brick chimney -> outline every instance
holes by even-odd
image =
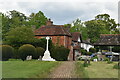
[[[46,23],[47,26],[52,25],[53,25],[53,21],[50,20],[52,19],[48,19],[48,21]]]

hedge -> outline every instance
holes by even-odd
[[[69,53],[70,50],[62,46],[54,46],[51,50],[51,57],[58,61],[67,61]]]
[[[21,46],[18,51],[21,59],[24,60],[26,59],[26,57],[31,55],[33,59],[37,56],[35,56],[36,52],[36,48],[32,45],[28,44],[24,44],[26,45]]]
[[[0,46],[2,49],[2,60],[5,61],[11,58],[12,58],[14,52],[14,48],[8,45],[2,45]]]
[[[41,47],[37,47],[36,50],[37,51],[36,53],[36,57],[38,60],[39,56],[44,56],[45,49]]]

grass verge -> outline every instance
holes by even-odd
[[[52,69],[56,67],[60,62],[55,61],[51,62],[53,61],[49,62],[51,61],[3,61],[2,64],[2,77],[5,78],[47,78],[47,77]]]

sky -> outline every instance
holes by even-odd
[[[27,16],[28,16],[32,13],[37,13],[38,11],[42,11],[45,15],[47,18],[51,18],[51,19],[54,23],[55,24],[61,25],[64,24],[71,23],[76,19],[78,18],[84,22],[85,21],[91,20],[94,19],[95,16],[99,14],[103,14],[106,13],[110,15],[111,17],[111,18],[115,19],[116,22],[118,22],[118,4],[119,0],[0,0],[0,9],[1,7],[0,12],[1,12],[5,13],[12,10],[16,10],[23,13]]]

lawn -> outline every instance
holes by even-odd
[[[76,66],[77,68],[76,72],[78,77],[85,78],[118,78],[118,70],[117,69],[113,69],[113,67],[116,63],[117,65],[117,62],[115,62],[111,64],[107,64],[107,62],[92,62],[90,63],[92,64],[87,67],[80,66],[84,63],[82,62],[77,62]]]
[[[54,61],[56,62],[42,61],[3,61],[2,64],[2,71],[3,69],[2,73],[2,77],[5,78],[45,78],[49,75],[50,71],[56,67],[60,62]]]

